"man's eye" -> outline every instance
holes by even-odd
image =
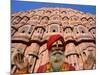
[[[58,44],[58,47],[63,47],[63,45],[62,44]]]
[[[52,45],[52,47],[56,47],[56,45]]]

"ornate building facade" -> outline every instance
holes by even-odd
[[[14,61],[13,63],[14,58],[13,58],[16,53],[16,52],[20,52],[24,54],[24,56],[28,57],[29,58],[28,61],[30,65],[30,69],[31,73],[36,72],[39,67],[40,66],[48,62],[49,61],[48,57],[47,42],[48,39],[51,35],[58,34],[63,36],[65,41],[65,62],[67,62],[73,66],[75,66],[75,69],[78,70],[82,70],[83,68],[83,62],[87,59],[89,54],[92,53],[92,54],[95,58],[96,54],[96,17],[95,15],[90,13],[86,13],[76,10],[69,8],[59,8],[55,7],[57,8],[43,8],[35,9],[23,12],[12,13],[11,16],[11,63],[12,67],[11,70],[13,73],[16,68]],[[95,68],[95,63],[93,68],[94,70]]]

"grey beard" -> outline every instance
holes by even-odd
[[[53,63],[52,66],[53,71],[55,72],[60,71],[60,66],[62,66],[58,63]]]
[[[53,69],[53,72],[59,72],[61,70],[59,69]]]

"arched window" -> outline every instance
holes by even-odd
[[[32,25],[29,29],[28,34],[31,34],[33,31],[33,27]]]
[[[29,17],[25,16],[24,16],[21,21],[20,23],[22,24],[26,24],[29,19]]]
[[[65,11],[60,12],[63,14],[67,14],[67,12]]]
[[[68,21],[70,19],[66,16],[65,16],[61,19],[64,21]]]
[[[73,32],[76,34],[79,34],[79,30],[78,30],[77,26],[74,26]]]
[[[96,21],[91,17],[87,19],[89,20],[88,21],[90,25],[91,26],[95,26],[96,25]]]
[[[53,11],[47,10],[46,13],[51,14],[52,12]]]
[[[27,21],[30,19],[28,16],[24,16],[23,18],[26,22]]]
[[[91,28],[89,31],[93,34],[96,34],[96,29],[95,28]]]
[[[94,21],[95,20],[91,17],[89,17],[88,20],[90,22]]]
[[[74,31],[75,30],[77,34],[80,33],[82,33],[83,34],[88,32],[87,28],[81,25],[79,25],[75,26],[75,27]]]
[[[49,20],[49,17],[47,16],[43,16],[41,20],[45,20],[43,19],[48,20]]]
[[[87,28],[81,25],[76,25],[78,26],[74,26],[74,32],[77,34],[81,34],[88,33],[88,32]]]
[[[12,22],[13,25],[18,24],[21,20],[22,18],[20,16],[16,16]]]
[[[71,27],[67,27],[65,30],[66,35],[68,33],[72,33],[72,28]]]
[[[88,22],[88,19],[85,17],[83,17],[80,19],[82,24],[86,26],[87,26]]]
[[[74,15],[70,17],[70,20],[73,21],[77,21],[79,18],[80,17]]]
[[[43,24],[47,24],[49,19],[49,17],[47,16],[43,16],[45,17],[42,17],[40,22]]]
[[[34,32],[41,34],[43,34],[44,30],[45,31],[42,27],[38,27],[34,29],[36,29],[36,31]]]
[[[60,18],[60,16],[56,15],[57,16],[53,15],[51,18],[51,20],[59,20]]]
[[[42,29],[38,28],[36,29],[37,33],[40,33],[42,31],[40,30]]]
[[[31,18],[34,20],[40,20],[40,16],[36,15],[35,15]]]
[[[19,27],[19,32],[22,33],[27,33],[28,32],[30,27],[28,26],[24,26],[20,28]]]
[[[59,30],[58,29],[58,25],[51,25],[50,28],[50,32],[58,32]]]
[[[89,20],[85,17],[82,17],[81,20],[82,22],[87,21]]]
[[[79,33],[82,33],[83,34],[88,32],[87,28],[81,25],[78,26]]]

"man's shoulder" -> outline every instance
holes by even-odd
[[[49,63],[47,63],[45,64],[40,66],[37,71],[38,73],[42,73],[46,71],[47,69],[47,67]]]
[[[65,62],[64,64],[65,68],[69,70],[70,71],[76,70],[75,69],[75,67]]]

